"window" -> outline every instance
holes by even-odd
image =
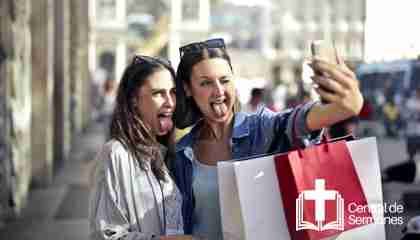
[[[115,19],[116,17],[116,1],[114,0],[98,0],[97,4],[97,10],[98,18],[104,20],[111,19]]]
[[[183,0],[182,3],[182,17],[183,21],[198,21],[199,19],[200,5],[200,1],[196,0]]]

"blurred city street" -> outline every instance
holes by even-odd
[[[407,159],[407,155],[405,153],[405,142],[393,139],[380,139],[378,143],[381,165],[382,170],[383,169],[391,165],[403,162]],[[383,189],[384,201],[391,204],[396,202],[405,204],[401,201],[404,193],[409,192],[420,192],[420,183],[408,184],[398,183],[392,182],[383,184]],[[386,225],[387,235],[387,239],[393,240],[396,239],[401,239],[402,236],[401,231],[404,226],[394,225]],[[407,223],[407,220],[414,216],[420,215],[420,208],[415,209],[411,208],[407,209],[405,205],[404,206],[404,223]]]
[[[92,170],[94,167],[94,156],[105,139],[105,128],[103,123],[95,123],[89,126],[85,132],[76,137],[74,143],[74,147],[71,151],[71,160],[60,170],[54,178],[54,183],[46,188],[35,188],[30,191],[27,206],[22,212],[22,216],[17,219],[7,223],[6,227],[0,228],[0,239],[5,240],[42,240],[75,240],[88,240],[88,220],[89,177],[92,176]]]
[[[309,63],[316,56],[313,43],[321,43],[330,57],[332,66],[339,68],[337,55],[357,77],[364,102],[360,114],[335,124],[328,130],[328,137],[352,134],[360,137],[377,136],[381,169],[388,173],[389,168],[403,163],[411,166],[383,179],[384,203],[403,203],[404,225],[386,225],[387,240],[400,240],[403,236],[402,230],[409,219],[420,214],[420,155],[420,112],[420,31],[412,30],[418,28],[420,1],[340,0],[62,0],[0,0],[0,240],[75,240],[88,240],[88,207],[90,180],[95,164],[94,157],[109,133],[109,120],[113,113],[118,88],[125,69],[138,56],[150,56],[169,60],[175,71],[185,51],[180,51],[180,47],[190,44],[186,51],[208,48],[222,48],[205,45],[203,41],[207,39],[218,40],[229,54],[229,66],[232,71],[236,93],[243,112],[254,113],[264,107],[276,112],[310,101],[320,100],[316,90],[319,86],[313,79],[314,72]],[[188,132],[187,128],[176,131],[177,137]],[[413,183],[397,183],[395,178]],[[420,237],[420,220],[417,233]],[[194,41],[200,44],[191,46]]]

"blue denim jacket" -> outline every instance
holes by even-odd
[[[294,145],[306,144],[301,140],[305,139],[314,141],[318,140],[319,130],[315,135],[311,134],[313,138],[309,137],[309,132],[306,126],[306,116],[310,109],[316,102],[311,102],[295,108],[276,113],[266,108],[262,108],[259,112],[250,115],[240,112],[234,115],[234,122],[231,143],[232,155],[233,159],[237,159],[247,157],[254,155],[267,153],[268,151],[283,152],[289,151],[291,148],[293,125],[293,118],[295,125],[295,135],[299,142],[293,140]],[[193,226],[194,200],[192,185],[193,168],[192,165],[192,148],[195,142],[200,123],[198,123],[176,144],[176,159],[171,167],[174,179],[182,194],[183,198],[182,210],[184,223],[184,230],[185,234],[191,234]]]

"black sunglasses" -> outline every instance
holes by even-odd
[[[180,56],[181,59],[185,54],[192,54],[201,53],[203,49],[218,48],[220,48],[225,49],[226,47],[224,40],[221,38],[214,38],[216,39],[211,39],[201,42],[196,42],[188,44],[179,48]]]
[[[132,60],[131,66],[132,65],[137,64],[141,64],[146,63],[155,62],[163,64],[170,66],[172,66],[170,61],[166,59],[157,57],[146,56],[142,55],[135,55]]]

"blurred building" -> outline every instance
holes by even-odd
[[[228,46],[235,74],[238,77],[236,86],[239,94],[240,101],[244,104],[248,101],[252,88],[263,88],[272,84],[272,76],[271,72],[274,56],[272,36],[273,36],[271,19],[272,15],[272,3],[268,0],[252,1],[226,0],[215,2],[211,5],[210,24],[210,29],[209,38],[223,37]]]
[[[90,119],[90,75],[88,67],[88,47],[90,27],[88,9],[89,0],[39,0],[35,2],[28,0],[17,0],[15,1],[0,1],[0,165],[0,219],[17,217],[25,205],[30,185],[41,187],[51,184],[55,170],[67,160],[70,151],[72,138],[86,127]]]
[[[180,59],[179,47],[185,44],[206,39],[208,36],[210,25],[210,0],[171,0],[169,6],[170,6],[169,17],[169,27],[168,31],[169,35],[167,50],[168,57],[171,61],[173,66],[176,68]]]
[[[134,0],[95,0],[91,9],[93,18],[92,23],[93,27],[92,40],[90,49],[91,53],[91,59],[90,64],[93,69],[101,68],[106,70],[108,77],[118,81],[121,77],[124,68],[133,54],[137,54],[168,57],[175,65],[179,60],[179,54],[178,49],[181,44],[196,40],[207,36],[209,25],[209,0],[175,0],[171,1],[163,0],[154,1]]]
[[[283,1],[273,1],[273,39],[276,52],[276,62],[273,68],[273,76],[275,82],[287,85],[289,90],[289,94],[293,95],[298,92],[302,69],[302,62],[305,57],[310,56],[309,46],[311,40],[323,39],[333,41],[340,55],[349,60],[359,60],[363,59],[364,51],[364,38],[365,4],[366,0],[356,0],[352,1],[338,0],[322,0],[318,1],[306,0],[285,0]]]
[[[351,61],[359,61],[363,59],[364,47],[365,0],[346,1],[342,0],[323,0],[319,1],[305,0],[265,0],[255,1],[226,0],[222,1],[213,1],[211,6],[210,37],[223,37],[228,43],[236,73],[244,80],[249,79],[264,79],[268,87],[275,87],[280,84],[287,89],[287,95],[292,96],[298,94],[302,89],[302,63],[305,57],[310,56],[309,48],[311,40],[323,39],[333,41],[340,55]]]

